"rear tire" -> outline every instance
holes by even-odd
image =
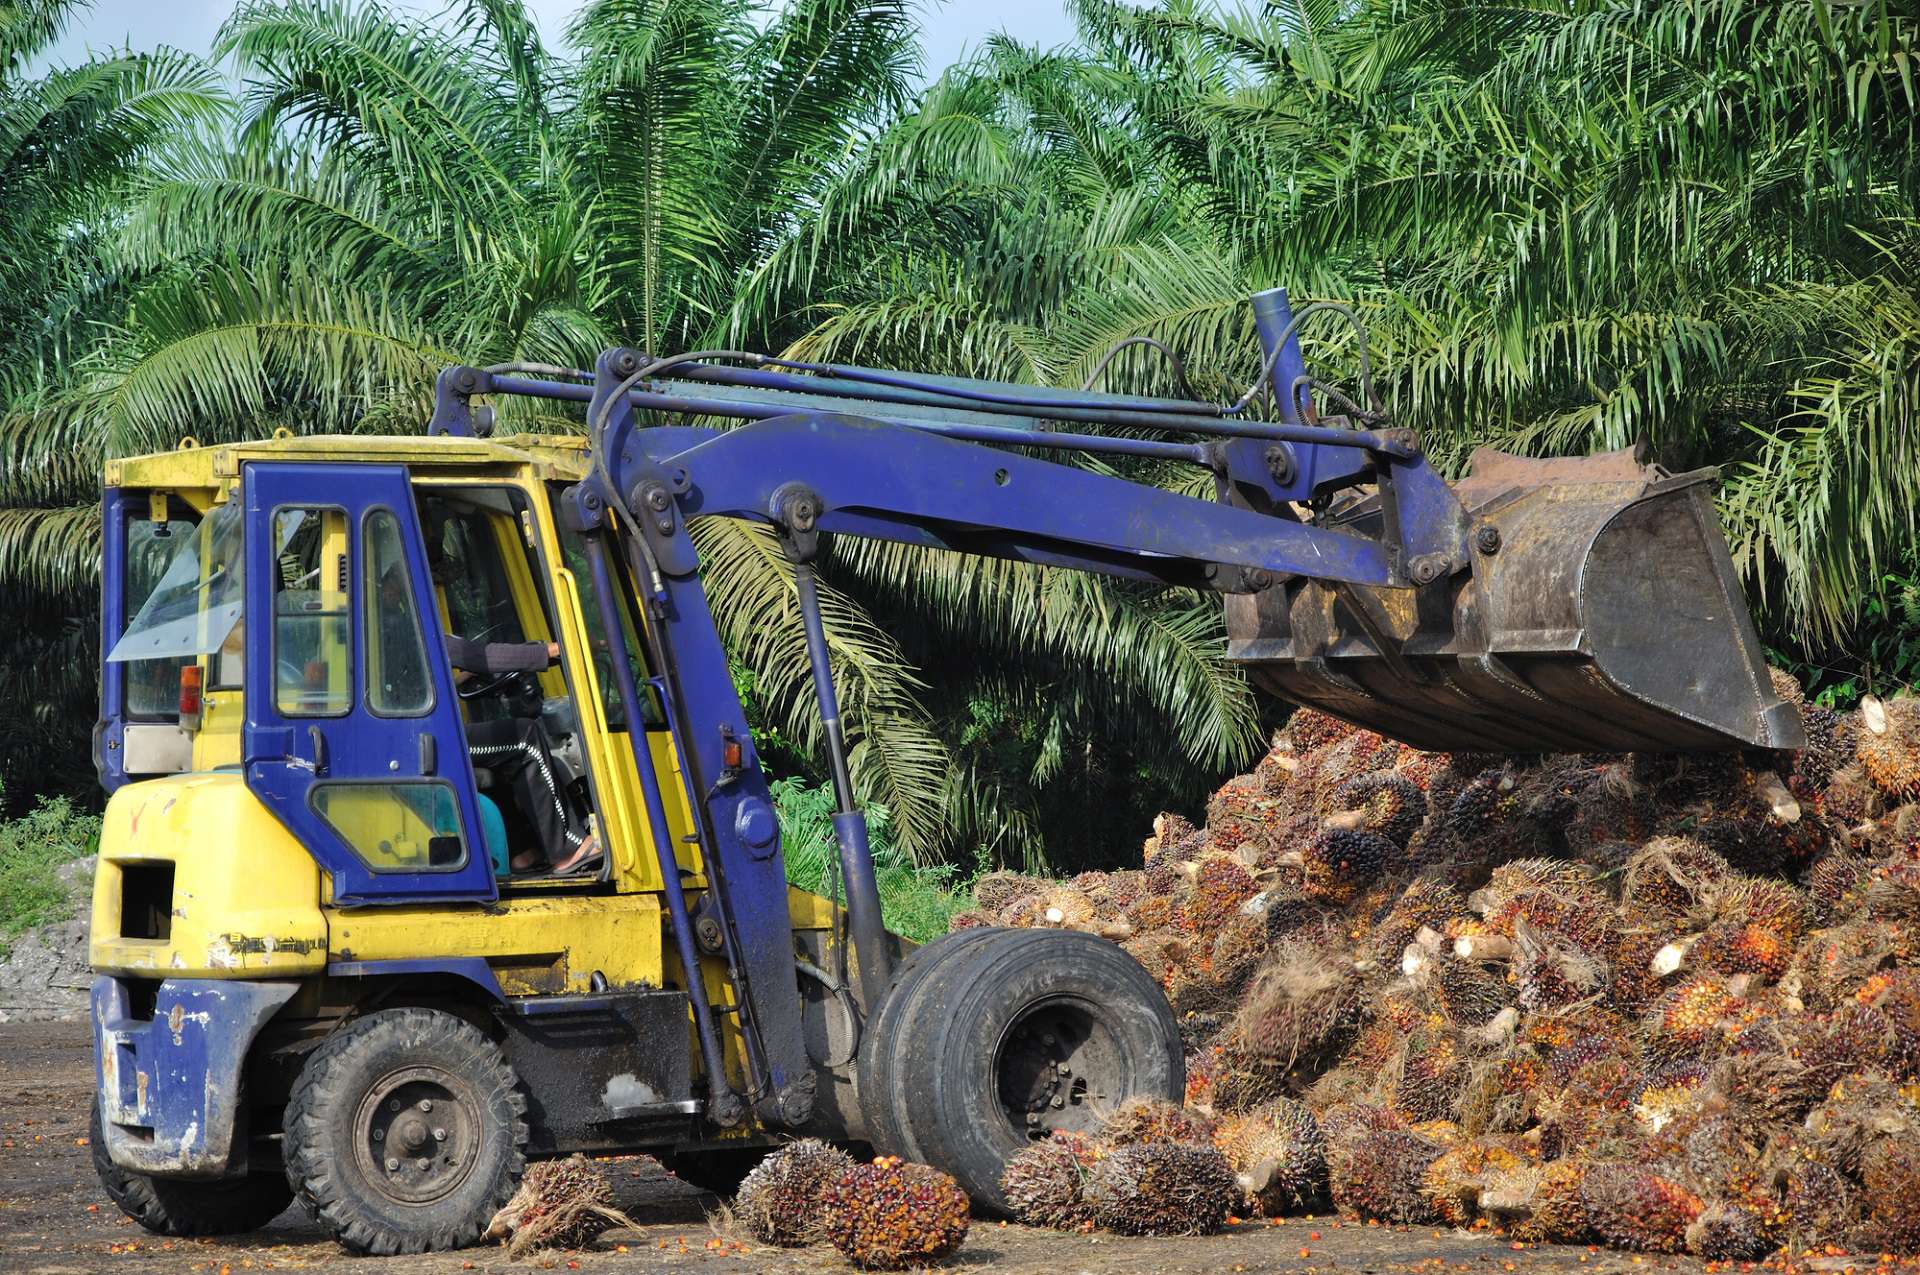
[[[292,1202],[294,1194],[280,1174],[250,1174],[231,1179],[209,1181],[158,1177],[128,1170],[113,1163],[107,1151],[102,1119],[97,1100],[91,1112],[89,1145],[92,1164],[106,1192],[123,1213],[149,1231],[169,1237],[192,1237],[239,1234],[259,1229],[283,1212]]]
[[[422,1008],[400,1008],[373,1013],[334,1032],[311,1053],[292,1089],[284,1120],[287,1177],[297,1196],[338,1242],[355,1252],[386,1255],[455,1249],[478,1241],[495,1211],[512,1195],[524,1166],[525,1100],[499,1047],[469,1023],[450,1014]]]
[[[1185,1092],[1184,1054],[1176,1020],[1161,989],[1133,959],[1111,942],[1073,930],[970,930],[985,937],[936,952],[920,977],[902,986],[897,1031],[907,1042],[874,1098],[904,1116],[898,1150],[953,1174],[980,1210],[1006,1213],[999,1179],[1007,1161],[1032,1141],[1056,1130],[1094,1131],[1129,1097],[1146,1096],[1178,1102]],[[863,1088],[863,1111],[871,1108]]]
[[[921,1163],[924,1158],[912,1129],[904,1097],[896,1077],[907,1055],[919,1045],[913,1021],[924,1004],[918,992],[923,981],[936,970],[950,970],[960,951],[984,939],[992,931],[985,928],[971,928],[939,937],[908,955],[896,969],[878,1009],[863,1027],[857,1069],[857,1090],[868,1139],[877,1152]]]

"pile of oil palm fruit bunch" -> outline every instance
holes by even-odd
[[[952,1177],[929,1167],[886,1156],[864,1164],[820,1140],[806,1139],[791,1143],[768,1156],[743,1180],[732,1205],[733,1218],[762,1243],[790,1248],[828,1241],[857,1268],[887,1270],[923,1267],[954,1253],[964,1240],[970,1225],[970,1199]]]
[[[1309,709],[1294,713],[1259,766],[1214,793],[1200,827],[1172,813],[1158,818],[1140,868],[1051,880],[991,873],[953,924],[1076,927],[1117,941],[1163,983],[1188,1041],[1186,1104],[1234,1171],[1240,1207],[1268,1215],[1327,1208],[1384,1222],[1493,1227],[1517,1238],[1750,1260],[1789,1246],[1916,1254],[1920,1243],[1920,699],[1869,700],[1842,714],[1806,701],[1792,678],[1775,673],[1777,687],[1804,715],[1808,745],[1802,752],[1532,756],[1421,753]],[[1059,1139],[1042,1153],[1062,1180],[1090,1184],[1104,1159],[1100,1148]],[[1016,1211],[1036,1225],[1086,1226],[1098,1194],[1062,1204],[1056,1194]]]

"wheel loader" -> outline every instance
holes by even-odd
[[[1487,453],[1451,488],[1361,382],[1357,399],[1306,374],[1296,333],[1303,319],[1353,320],[1336,306],[1290,308],[1278,290],[1252,299],[1266,360],[1259,381],[1232,404],[1051,389],[705,350],[667,357],[610,349],[590,371],[523,365],[445,370],[424,433],[410,437],[288,435],[112,460],[104,471],[103,668],[94,754],[108,799],[92,902],[93,1156],[108,1193],[137,1223],[171,1236],[250,1230],[297,1200],[349,1249],[382,1254],[473,1244],[532,1157],[650,1152],[693,1183],[723,1190],[782,1140],[815,1135],[944,1168],[986,1213],[1001,1210],[1000,1168],[1031,1139],[1098,1125],[1128,1096],[1183,1094],[1183,1047],[1162,990],[1119,946],[1057,929],[973,928],[916,949],[885,930],[831,673],[814,572],[830,536],[874,538],[1219,593],[1235,659],[1260,688],[1432,750],[1782,749],[1799,745],[1799,717],[1773,693],[1709,498],[1710,473],[1668,474],[1628,454],[1543,462]],[[790,560],[836,802],[837,897],[789,888],[775,811],[702,581],[693,523],[731,517],[770,526]],[[585,436],[502,433],[498,407],[519,398],[585,414]],[[1213,476],[1211,501],[1114,476],[1132,457],[1199,467]]]

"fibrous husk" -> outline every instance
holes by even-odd
[[[1121,1147],[1100,1158],[1093,1168],[1083,1192],[1098,1225],[1120,1234],[1144,1236],[1209,1234],[1222,1228],[1231,1210],[1237,1188],[1232,1170],[1223,1156],[1212,1147],[1155,1142]]]
[[[1109,1148],[1157,1143],[1184,1144],[1212,1144],[1214,1122],[1203,1114],[1157,1098],[1136,1097],[1126,1100],[1100,1128],[1096,1140]]]
[[[1234,1022],[1234,1040],[1246,1056],[1290,1067],[1327,1049],[1355,1020],[1364,984],[1350,957],[1329,942],[1331,937],[1323,932],[1317,935],[1295,934],[1279,945],[1257,973]]]
[[[845,1152],[818,1139],[803,1139],[778,1149],[761,1161],[741,1182],[732,1205],[733,1216],[762,1243],[780,1246],[800,1246],[815,1242],[821,1235],[823,1195],[827,1184],[852,1167],[855,1161]]]
[[[1094,1211],[1084,1198],[1084,1186],[1100,1153],[1093,1140],[1081,1134],[1057,1131],[1048,1138],[1032,1144],[1009,1160],[1001,1176],[1001,1190],[1016,1218],[1029,1225],[1070,1231],[1094,1223]]]
[[[486,1237],[504,1240],[512,1259],[545,1248],[579,1248],[612,1227],[637,1225],[614,1206],[614,1195],[603,1174],[584,1156],[576,1154],[565,1159],[539,1161],[528,1167],[514,1195],[491,1218]]]

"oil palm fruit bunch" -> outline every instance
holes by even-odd
[[[1281,944],[1256,975],[1233,1023],[1233,1043],[1246,1057],[1290,1067],[1305,1058],[1320,1055],[1356,1024],[1364,988],[1360,974],[1326,931],[1300,931]]]
[[[616,1208],[613,1193],[603,1174],[584,1156],[577,1154],[563,1159],[538,1161],[527,1169],[514,1195],[492,1217],[486,1235],[505,1241],[512,1259],[545,1248],[580,1248],[611,1227],[635,1224]]]
[[[1243,1116],[1223,1121],[1216,1134],[1216,1144],[1236,1173],[1238,1185],[1260,1214],[1271,1218],[1314,1207],[1327,1193],[1326,1139],[1312,1111],[1302,1102],[1284,1098],[1266,1104]]]
[[[1061,1230],[1076,1230],[1094,1223],[1093,1208],[1084,1200],[1084,1186],[1101,1153],[1092,1139],[1074,1132],[1056,1131],[1048,1138],[1031,1144],[1009,1160],[1001,1176],[1001,1189],[1016,1218],[1029,1225]]]
[[[1408,778],[1394,770],[1376,770],[1346,781],[1334,791],[1331,800],[1338,812],[1327,817],[1330,823],[1374,833],[1403,851],[1427,817],[1426,795]]]
[[[1258,891],[1254,878],[1242,861],[1236,855],[1214,852],[1205,854],[1187,866],[1191,870],[1181,888],[1180,909],[1187,924],[1196,931],[1210,936],[1218,933]]]
[[[1053,884],[1045,879],[1006,871],[996,871],[982,876],[975,883],[973,891],[976,907],[987,912],[1000,913],[1022,898],[1038,895]]]
[[[1903,802],[1920,798],[1920,699],[1900,698],[1884,701],[1868,696],[1860,705],[1861,726],[1856,736],[1856,756],[1861,766],[1874,785],[1891,799]]]
[[[1455,1226],[1466,1226],[1482,1214],[1481,1197],[1489,1187],[1530,1167],[1535,1162],[1520,1140],[1509,1136],[1463,1140],[1443,1151],[1425,1171],[1424,1190],[1441,1220]]]
[[[1099,1226],[1123,1235],[1152,1236],[1209,1234],[1222,1228],[1231,1210],[1238,1187],[1226,1159],[1213,1147],[1156,1142],[1123,1146],[1099,1158],[1087,1180],[1084,1195]]]
[[[1717,1199],[1707,1202],[1683,1235],[1685,1250],[1695,1256],[1714,1261],[1756,1261],[1774,1250],[1777,1244],[1768,1222],[1767,1203]]]
[[[1694,913],[1710,890],[1734,872],[1723,856],[1687,837],[1667,836],[1654,839],[1629,861],[1622,872],[1621,900],[1624,911],[1651,921],[1679,923]]]
[[[1324,828],[1296,852],[1302,872],[1301,887],[1306,896],[1335,904],[1351,903],[1357,894],[1377,881],[1401,857],[1392,843],[1376,834],[1361,829]]]
[[[1158,1143],[1181,1144],[1210,1144],[1214,1133],[1214,1122],[1204,1115],[1165,1100],[1136,1096],[1125,1101],[1098,1131],[1097,1140],[1107,1148]]]
[[[1647,1252],[1677,1253],[1685,1250],[1687,1231],[1703,1212],[1705,1202],[1674,1175],[1664,1174],[1636,1163],[1609,1162],[1590,1165],[1581,1184],[1581,1200],[1593,1230],[1611,1246]]]
[[[1436,1214],[1425,1189],[1426,1172],[1446,1149],[1444,1143],[1406,1128],[1389,1128],[1356,1132],[1330,1160],[1330,1194],[1335,1204],[1344,1212],[1366,1219],[1401,1224],[1415,1224],[1430,1221]]]
[[[1302,706],[1292,713],[1279,733],[1280,749],[1299,754],[1312,753],[1336,743],[1360,729],[1350,723],[1319,710]]]
[[[930,1167],[883,1156],[869,1164],[854,1165],[828,1183],[822,1195],[823,1234],[844,1257],[859,1268],[891,1270],[922,1266],[951,1254],[959,1248],[968,1232],[970,1200],[952,1177]]]
[[[820,1237],[825,1187],[856,1165],[848,1153],[817,1139],[803,1139],[784,1146],[766,1157],[742,1180],[731,1208],[735,1217],[759,1242],[779,1246],[801,1246],[815,1242]]]
[[[1516,1240],[1533,1243],[1577,1244],[1585,1241],[1593,1231],[1580,1193],[1587,1169],[1584,1160],[1560,1158],[1531,1172],[1494,1178],[1482,1193],[1481,1208],[1490,1215],[1510,1217],[1509,1229]]]

